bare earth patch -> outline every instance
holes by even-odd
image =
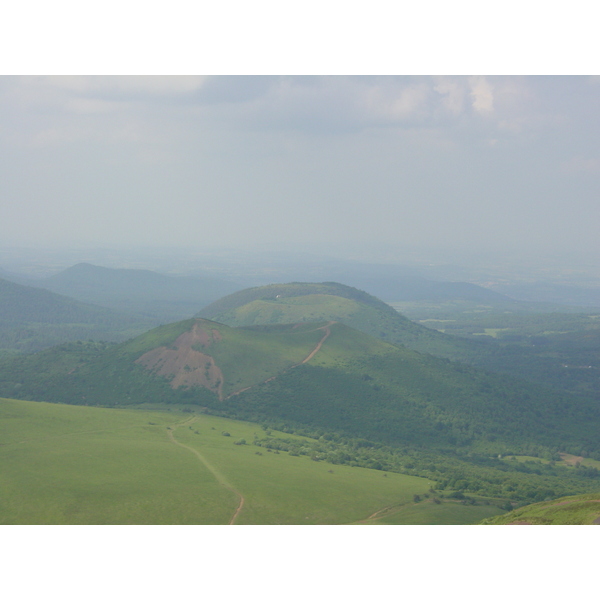
[[[569,465],[574,466],[581,463],[583,461],[583,457],[564,453],[559,453],[563,462]]]
[[[223,374],[212,357],[193,349],[192,346],[200,344],[203,348],[221,340],[221,334],[215,329],[208,331],[195,324],[191,331],[186,332],[179,336],[170,348],[163,346],[149,351],[135,361],[158,375],[171,378],[170,384],[172,388],[196,386],[201,386],[217,393],[220,399],[222,398]]]

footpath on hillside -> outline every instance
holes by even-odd
[[[228,524],[230,525],[234,525],[244,505],[245,499],[241,493],[228,482],[224,475],[217,470],[202,454],[195,449],[176,440],[174,436],[174,430],[169,428],[167,432],[170,441],[176,445],[186,449],[194,454],[200,461],[215,477],[220,484],[233,493],[239,498],[239,503]],[[177,427],[192,423],[196,420],[196,416],[191,418],[174,426]]]
[[[330,325],[331,326],[337,321],[330,321],[324,326],[318,328],[315,330],[324,330],[324,335],[311,352],[302,361],[287,368],[286,371],[290,370],[308,362],[318,353],[324,343],[331,333]],[[225,398],[225,400],[242,393],[259,385],[275,380],[278,375],[276,375],[266,379],[263,381],[234,392]]]

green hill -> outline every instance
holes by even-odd
[[[496,517],[486,519],[482,524],[507,525],[571,525],[600,524],[600,493],[565,497],[526,506]]]
[[[0,279],[0,349],[6,349],[30,352],[49,347],[66,341],[82,339],[99,339],[115,341],[122,341],[139,334],[153,325],[148,320],[117,312],[106,308],[85,303],[45,290],[23,285]]]
[[[277,324],[335,320],[373,336],[394,344],[404,345],[416,351],[430,353],[441,357],[459,360],[475,356],[486,346],[486,342],[474,342],[446,335],[412,322],[381,300],[361,290],[337,283],[328,282],[324,283],[301,283],[275,284],[242,290],[214,302],[200,311],[197,316],[214,320],[235,327],[254,325]]]
[[[387,304],[365,292],[337,283],[290,283],[251,288],[234,293],[202,309],[197,315],[237,327],[250,325],[335,320],[392,344],[405,346],[415,351],[464,363],[493,372],[504,373],[563,391],[597,395],[599,389],[597,376],[598,344],[590,330],[578,336],[573,333],[557,336],[546,335],[552,324],[581,321],[582,315],[530,314],[503,314],[496,316],[497,326],[501,328],[516,322],[519,331],[524,329],[524,322],[541,333],[526,339],[521,335],[514,341],[502,331],[494,337],[483,334],[486,330],[471,313],[457,326],[455,318],[434,324],[448,328],[442,332],[411,321]],[[467,331],[480,331],[482,335],[461,337]],[[455,326],[459,335],[451,335]],[[486,312],[480,319],[490,319]]]

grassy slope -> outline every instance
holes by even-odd
[[[591,524],[596,521],[600,522],[600,494],[585,494],[583,495],[565,497],[550,501],[529,505],[499,516],[485,520],[483,524],[501,524],[524,523],[536,525],[572,525]]]
[[[96,408],[52,405],[2,399],[0,403],[1,446],[0,475],[0,519],[3,524],[177,524],[202,522],[219,523],[227,519],[236,506],[236,500],[214,480],[210,473],[200,468],[194,458],[167,441],[165,428],[181,418],[166,413],[132,412]]]
[[[178,336],[197,325],[208,332],[217,329],[222,339],[207,346],[197,345],[195,349],[214,358],[215,362],[223,373],[225,380],[223,390],[224,396],[248,386],[256,384],[302,361],[317,344],[324,334],[322,328],[326,323],[312,324],[295,328],[290,326],[263,328],[252,330],[233,328],[212,321],[193,319],[159,327],[124,345],[117,351],[122,356],[134,360],[146,352],[160,346],[169,347]]]
[[[481,520],[503,514],[503,510],[493,505],[479,505],[473,506],[461,504],[457,501],[444,502],[437,504],[430,500],[417,503],[410,503],[390,511],[372,524],[391,525],[399,524],[414,525],[424,524],[441,525],[462,525],[478,523],[474,520],[478,514]]]
[[[294,457],[285,453],[257,452],[257,446],[233,444],[243,438],[251,442],[254,435],[263,433],[257,425],[202,415],[191,416],[180,413],[116,410],[0,399],[0,523],[27,524],[159,524],[228,523],[238,504],[238,497],[218,482],[213,473],[188,450],[169,442],[167,427],[171,427],[177,441],[200,451],[205,458],[246,499],[238,520],[240,524],[347,523],[359,521],[386,506],[411,505],[413,494],[423,494],[430,486],[429,480],[393,473],[384,475],[379,471],[315,462],[304,456]],[[424,516],[421,522],[436,522],[439,516]],[[479,512],[473,511],[471,523],[480,518]],[[299,437],[280,433],[276,434],[282,437]],[[222,436],[225,429],[231,436]]]
[[[324,336],[324,323],[315,323],[307,326],[295,328],[288,326],[262,329],[253,331],[209,324],[206,328],[217,328],[223,336],[222,340],[207,347],[198,347],[200,351],[213,357],[224,376],[223,393],[225,397],[243,388],[257,384],[303,361]]]

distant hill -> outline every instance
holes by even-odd
[[[139,334],[152,326],[148,321],[101,307],[88,304],[44,290],[0,279],[0,349],[7,349],[31,352],[67,341],[81,339],[99,339],[111,341],[122,341]]]
[[[246,289],[227,296],[202,309],[197,316],[211,319],[234,327],[316,321],[335,320],[390,343],[405,346],[418,352],[465,363],[494,372],[505,373],[534,382],[574,392],[597,393],[597,336],[592,340],[590,331],[577,337],[573,335],[542,340],[547,344],[542,351],[535,346],[523,347],[484,335],[467,338],[440,332],[410,320],[379,299],[363,291],[339,283],[327,282],[323,283],[299,283],[277,284]],[[565,369],[564,365],[591,365],[590,369],[577,368]]]
[[[578,525],[593,524],[600,525],[600,494],[585,494],[559,498],[554,500],[532,504],[492,518],[486,519],[482,524],[507,525]]]
[[[534,282],[530,283],[495,284],[494,287],[498,292],[507,294],[522,301],[533,302],[547,301],[559,304],[583,307],[587,309],[596,309],[600,308],[600,288],[586,288],[579,286],[560,285],[548,282]]]
[[[391,302],[406,301],[445,301],[460,300],[485,303],[499,307],[515,307],[525,303],[519,302],[508,296],[471,283],[463,282],[435,281],[416,275],[394,274],[392,268],[370,264],[363,273],[356,268],[348,273],[345,279],[353,279],[362,287],[374,294]]]
[[[199,308],[217,299],[238,289],[238,285],[217,278],[205,277],[188,277],[163,275],[149,270],[133,269],[116,269],[97,266],[86,263],[80,263],[46,279],[38,282],[38,286],[85,302],[89,302],[117,310],[142,315],[158,322],[175,321],[190,317],[197,312]]]
[[[416,351],[430,353],[441,357],[466,361],[479,354],[488,342],[466,340],[446,335],[410,321],[383,301],[363,291],[335,282],[319,283],[299,283],[277,284],[246,289],[227,296],[202,309],[196,316],[214,320],[234,327],[245,326],[335,320],[373,336],[395,344],[404,345]]]

